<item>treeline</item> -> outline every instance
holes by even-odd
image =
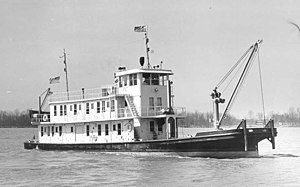
[[[11,128],[9,127],[24,128],[28,127],[30,128],[35,127],[31,125],[29,116],[28,111],[24,111],[20,112],[18,109],[14,111],[0,111],[0,128]],[[185,120],[179,120],[179,126],[184,127],[200,127],[207,128],[214,127],[212,122],[213,116],[212,112],[208,112],[204,113],[196,111],[197,112],[188,112]],[[287,113],[281,113],[283,114],[272,112],[266,116],[267,120],[270,119],[274,119],[275,123],[275,126],[289,126],[300,127],[300,107],[296,108],[290,108]],[[260,112],[255,115],[252,111],[249,111],[247,120],[247,124],[254,124],[258,121],[262,121],[263,116]],[[241,119],[237,119],[237,118],[231,115],[227,115],[222,125],[223,126],[236,126],[240,123]]]
[[[16,111],[0,111],[0,128],[12,128],[10,127],[19,128],[28,128],[33,127],[30,122],[30,118],[28,112],[29,111],[24,111],[20,112],[19,110],[14,110]]]
[[[296,126],[300,127],[300,107],[299,107],[296,109],[292,107],[292,108],[289,109],[287,113],[281,114],[272,112],[271,114],[271,118],[274,119],[275,122],[278,123],[278,126]]]
[[[180,120],[179,122],[179,126],[184,127],[193,127],[208,128],[212,128],[213,126],[213,113],[211,112],[202,113],[197,111],[195,112],[188,112],[185,120]],[[240,120],[231,115],[227,115],[224,120],[222,126],[227,126],[238,125],[240,122]]]
[[[267,115],[266,116],[266,123],[269,119],[273,119],[275,123],[275,126],[287,126],[300,127],[300,107],[296,108],[298,109],[292,108],[291,108],[285,113],[278,113],[272,112]],[[214,113],[210,112],[203,113],[195,111],[197,112],[188,112],[185,120],[182,120],[179,122],[179,126],[184,127],[198,127],[209,128],[213,127],[213,114]],[[261,124],[263,120],[263,114],[258,112],[255,116],[252,111],[249,111],[246,120],[247,120],[247,124]],[[227,115],[223,122],[222,126],[236,126],[240,123],[242,119],[239,119],[231,115]]]

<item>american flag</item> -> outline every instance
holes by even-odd
[[[49,79],[49,83],[52,84],[59,83],[60,79],[60,76],[56,76],[58,77],[51,78]]]
[[[147,32],[147,26],[145,25],[141,26],[135,26],[134,29],[135,32]]]

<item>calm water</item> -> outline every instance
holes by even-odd
[[[267,140],[259,144],[261,158],[233,159],[189,158],[173,155],[155,154],[150,153],[136,154],[111,153],[91,152],[59,151],[24,150],[23,142],[32,137],[36,129],[0,129],[0,182],[1,186],[69,186],[73,185],[84,186],[101,186],[105,185],[120,186],[300,186],[300,128],[279,128],[277,141],[276,150],[271,150],[271,145]],[[192,134],[196,132],[190,129],[188,133]]]

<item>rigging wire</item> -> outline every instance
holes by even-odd
[[[249,64],[248,68],[247,68],[245,73],[237,90],[235,95],[234,96],[230,105],[228,108],[227,112],[229,113],[231,109],[232,106],[236,100],[236,99],[240,92],[242,87],[243,86],[246,79],[249,74],[249,72],[253,65],[253,62],[256,56],[256,53],[255,53],[252,59]]]
[[[240,71],[243,66],[243,65],[245,62],[247,58],[246,57],[248,56],[244,56],[244,58],[242,62],[243,63],[240,63],[238,68],[234,74],[231,79],[228,83],[222,91],[221,89],[221,93],[224,93],[227,89],[231,83]]]
[[[222,83],[223,85],[223,83],[228,77],[232,72],[245,57],[249,52],[252,48],[254,46],[251,46],[241,57],[231,68],[223,77],[219,83],[218,83],[216,87],[218,88]]]
[[[257,51],[258,57],[258,67],[259,71],[260,85],[261,94],[262,104],[263,112],[263,116],[264,120],[263,118],[264,125],[266,125],[266,121],[265,110],[264,101],[263,88],[262,77],[260,61],[259,52],[259,47],[258,49],[258,53]]]
[[[229,101],[221,118],[219,123],[221,124],[222,120],[224,119],[231,107],[233,102],[238,94],[237,94],[240,90],[240,89],[243,84],[245,80],[245,78],[248,74],[249,70],[252,65],[253,62],[255,58],[258,47],[258,46],[262,41],[263,40],[259,40],[256,44],[250,47],[250,49],[254,48],[253,49],[250,56],[249,57],[248,61],[245,68],[242,73],[240,78],[234,91]]]

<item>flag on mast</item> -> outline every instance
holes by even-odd
[[[56,76],[58,77],[54,77],[49,79],[49,83],[52,84],[59,83],[60,79],[60,76]]]
[[[135,26],[134,29],[135,32],[147,32],[147,26],[145,25],[141,26]]]

